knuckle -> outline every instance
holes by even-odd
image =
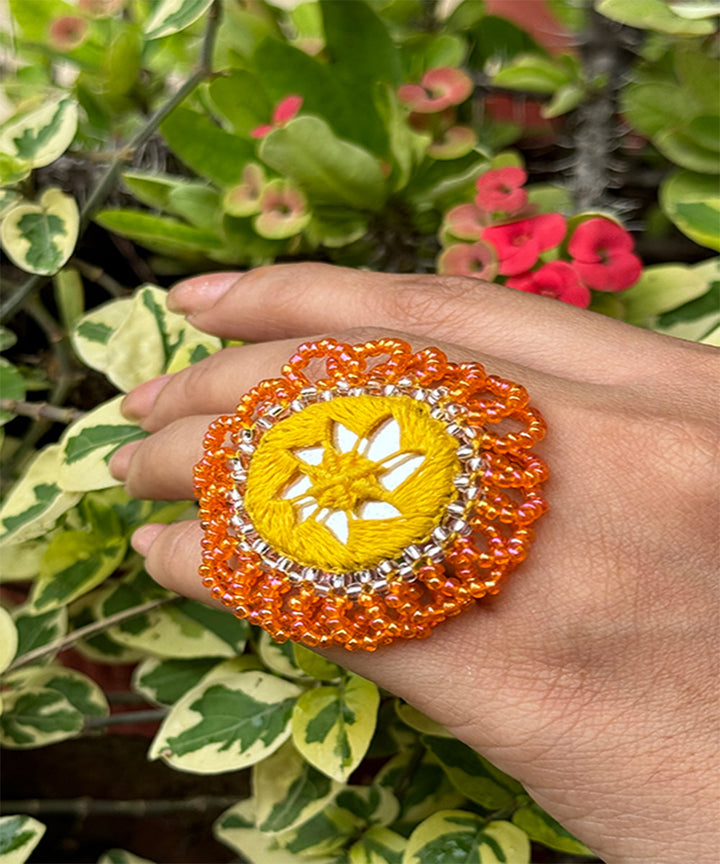
[[[468,298],[474,286],[470,284],[470,280],[459,277],[436,277],[397,284],[395,290],[385,292],[382,296],[382,303],[389,320],[395,324],[413,331],[423,333],[441,330],[447,334],[460,331],[469,314]]]

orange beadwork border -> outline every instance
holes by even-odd
[[[509,574],[526,556],[534,536],[532,525],[548,508],[539,486],[549,476],[546,464],[529,450],[545,436],[546,424],[538,412],[528,404],[528,393],[523,386],[487,373],[479,363],[451,363],[440,349],[429,347],[415,353],[406,342],[396,339],[381,339],[355,345],[325,339],[302,344],[282,369],[282,377],[263,381],[243,396],[234,414],[221,416],[210,425],[204,441],[204,456],[195,468],[195,493],[200,503],[200,518],[203,529],[201,579],[212,595],[236,615],[264,628],[278,641],[290,639],[312,646],[340,645],[350,649],[374,650],[397,639],[427,637],[435,626],[488,594],[495,594]],[[395,577],[381,591],[368,584],[355,598],[340,589],[321,592],[311,582],[290,580],[282,566],[274,567],[238,533],[236,512],[252,451],[264,432],[293,411],[302,410],[309,390],[343,397],[359,393],[397,395],[430,394],[430,401],[457,415],[448,430],[458,438],[458,444],[473,447],[478,467],[471,481],[482,486],[482,494],[443,544],[443,560],[418,559],[410,581]],[[521,429],[503,433],[490,428],[504,420],[514,421]],[[315,361],[324,377],[309,378],[308,366]]]

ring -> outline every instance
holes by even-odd
[[[388,338],[352,345],[328,339],[303,343],[282,369],[281,377],[262,381],[242,397],[235,413],[217,418],[204,438],[204,455],[193,473],[203,534],[200,578],[212,596],[237,615],[266,629],[276,641],[295,640],[310,646],[339,646],[372,651],[397,639],[425,637],[439,623],[498,590],[511,571],[526,557],[534,536],[532,525],[548,508],[539,488],[549,475],[545,463],[529,449],[544,437],[546,426],[523,386],[490,374],[478,362],[451,363],[439,348],[428,347],[415,353],[405,341]]]

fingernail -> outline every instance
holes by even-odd
[[[131,538],[131,544],[134,550],[144,557],[148,554],[150,548],[156,539],[166,526],[162,524],[154,523],[149,523],[142,526],[135,531]]]
[[[198,313],[209,309],[236,283],[241,279],[244,273],[240,272],[220,272],[197,276],[179,283],[170,290],[167,297],[167,306],[170,311],[183,314]]]
[[[108,468],[111,473],[117,480],[126,481],[130,462],[135,449],[140,445],[141,441],[135,441],[124,445],[114,452],[108,463]]]
[[[120,410],[125,418],[136,421],[145,418],[151,411],[158,396],[173,375],[167,374],[158,377],[137,386],[127,394],[121,403]]]

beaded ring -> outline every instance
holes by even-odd
[[[525,558],[533,538],[532,524],[548,509],[539,487],[548,475],[546,464],[529,449],[544,437],[546,424],[529,402],[525,387],[486,373],[480,363],[452,363],[439,348],[428,347],[416,353],[401,339],[384,339],[353,345],[326,339],[301,345],[277,378],[263,381],[243,396],[234,414],[215,419],[205,437],[203,458],[195,468],[195,487],[203,530],[201,580],[212,596],[239,616],[263,627],[278,641],[290,639],[309,645],[373,650],[396,639],[426,637],[436,625],[486,595],[496,593],[510,572]]]

